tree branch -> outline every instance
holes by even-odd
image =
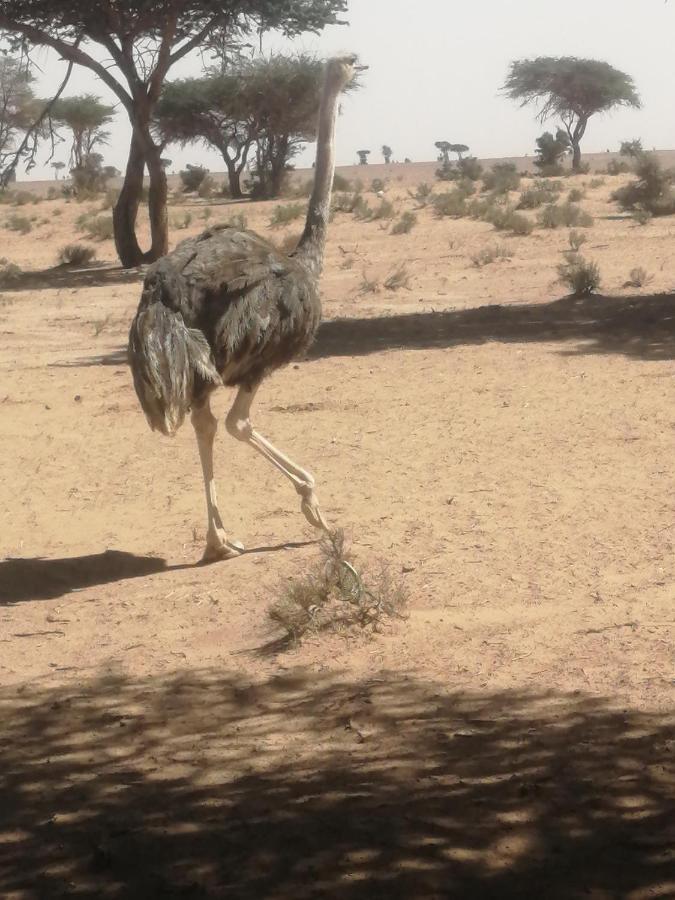
[[[199,32],[174,51],[169,58],[169,67],[182,58],[194,49],[207,38],[210,32],[224,24],[229,17],[227,13],[219,13]]]
[[[96,73],[101,80],[116,94],[127,110],[131,109],[133,104],[132,98],[114,78],[104,66],[76,45],[70,44],[62,39],[53,37],[41,29],[24,23],[20,23],[0,13],[0,29],[21,34],[32,43],[40,45],[48,46],[57,51],[62,57],[70,62],[85,66]]]

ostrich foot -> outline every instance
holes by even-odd
[[[313,527],[329,532],[329,527],[321,511],[317,497],[313,490],[306,491],[300,488],[298,491],[302,497],[301,509],[307,520]]]
[[[238,557],[244,552],[244,545],[238,541],[228,539],[223,532],[216,532],[207,536],[207,544],[201,560],[202,564],[231,559]]]

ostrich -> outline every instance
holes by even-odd
[[[362,68],[354,56],[328,60],[320,106],[314,184],[303,233],[296,250],[287,257],[257,234],[231,226],[217,226],[183,243],[152,266],[146,275],[141,300],[130,330],[129,356],[136,392],[151,428],[173,436],[190,410],[203,471],[208,517],[207,538],[203,561],[236,558],[243,550],[243,545],[227,536],[218,507],[213,468],[213,446],[218,424],[208,402],[212,391],[222,384],[239,388],[225,423],[229,434],[254,448],[290,480],[301,498],[301,510],[312,526],[328,530],[317,499],[313,477],[276,448],[251,425],[251,404],[264,377],[306,351],[315,336],[321,315],[318,281],[322,267],[335,163],[334,138],[339,96]]]

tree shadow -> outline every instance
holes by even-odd
[[[442,691],[439,685],[391,673],[363,682],[299,672],[254,685],[235,674],[204,670],[134,681],[120,673],[64,688],[26,687],[0,694],[0,775],[2,779],[0,895],[34,897],[212,898],[372,900],[379,898],[513,898],[664,897],[672,886],[673,730],[667,716],[622,709],[605,700],[576,694],[503,692],[480,694]]]
[[[22,272],[10,285],[0,289],[0,294],[27,291],[69,289],[110,286],[141,282],[146,268],[140,267],[125,269],[117,265],[107,264],[93,264],[89,266],[77,267],[62,265],[43,270]]]
[[[101,553],[69,558],[11,558],[0,560],[0,606],[35,600],[54,599],[75,590],[183,568],[187,566],[168,566],[166,560],[149,556],[138,556],[132,553],[115,550],[107,550]]]
[[[547,303],[518,304],[506,306],[492,305],[461,310],[327,320],[321,324],[316,340],[308,354],[309,360],[338,356],[360,356],[395,349],[417,349],[442,348],[491,342],[512,343],[541,342],[577,344],[561,350],[564,354],[619,354],[643,360],[670,360],[675,358],[675,293],[646,296],[609,297],[598,295],[582,298],[566,297]],[[123,365],[126,361],[126,348],[103,356],[94,356],[59,365],[76,366],[105,365]]]
[[[675,359],[675,294],[662,295],[611,297],[595,295],[583,298],[566,297],[547,303],[520,304],[507,306],[493,305],[456,311],[447,311],[357,319],[349,318],[327,321],[322,324],[316,342],[310,350],[310,358],[364,355],[391,349],[448,347],[489,342],[582,342],[575,348],[564,351],[571,354],[616,353],[646,360]]]

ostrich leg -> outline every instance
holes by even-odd
[[[313,476],[293,462],[253,428],[250,419],[250,410],[258,385],[249,389],[243,387],[239,389],[233,405],[226,419],[226,428],[233,437],[250,445],[275,466],[292,482],[297,492],[302,498],[301,509],[310,524],[325,531],[329,530],[320,508],[314,489],[315,483]]]
[[[217,428],[217,419],[212,415],[208,398],[202,405],[193,409],[191,419],[196,435],[203,473],[207,505],[208,518],[207,541],[203,561],[206,562],[237,557],[242,551],[244,547],[237,542],[228,540],[218,508],[217,495],[213,471],[213,446]]]

